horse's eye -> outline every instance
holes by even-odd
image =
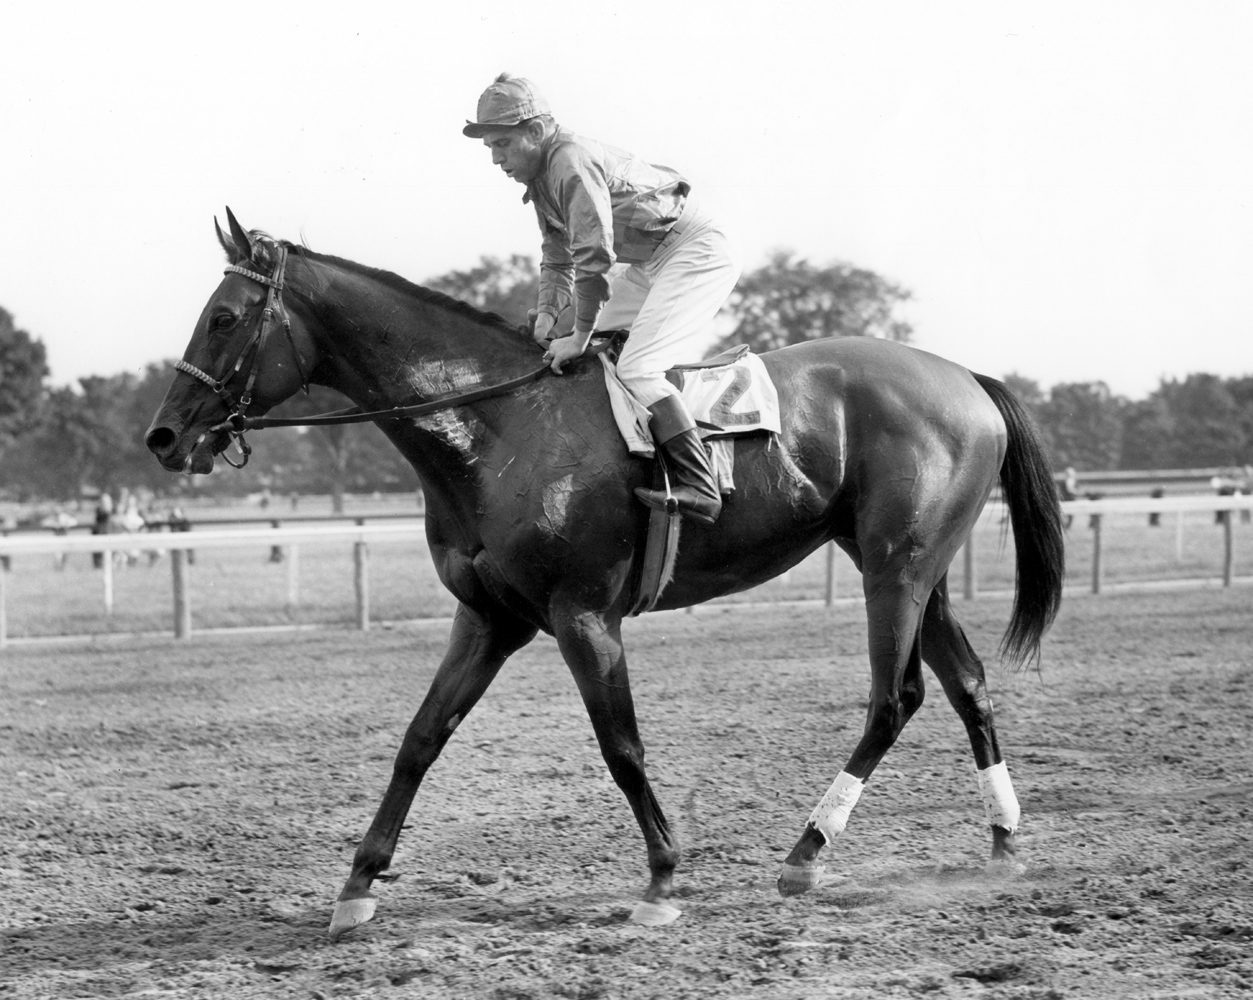
[[[219,331],[228,329],[234,325],[236,321],[234,316],[225,312],[215,317],[212,322],[212,328]]]

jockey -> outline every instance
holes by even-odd
[[[482,140],[506,175],[527,187],[523,200],[534,205],[542,235],[540,285],[533,332],[557,375],[566,361],[582,356],[594,331],[628,329],[630,334],[615,367],[620,380],[650,414],[650,432],[671,463],[680,513],[701,523],[712,524],[721,512],[721,497],[696,425],[676,388],[664,378],[666,370],[691,358],[691,339],[704,333],[735,287],[741,271],[740,253],[720,220],[699,205],[685,177],[667,167],[653,165],[619,149],[577,135],[555,123],[546,100],[529,80],[502,73],[479,98],[476,122],[467,122],[462,134]],[[575,327],[570,335],[549,340],[558,318],[573,303]],[[665,509],[664,492],[636,488],[638,497],[651,507]]]

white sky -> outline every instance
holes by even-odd
[[[222,268],[211,220],[229,204],[243,224],[421,281],[489,255],[539,252],[535,217],[480,144],[459,134],[481,91],[502,69],[532,78],[547,95],[561,124],[683,171],[738,227],[752,268],[773,248],[789,247],[818,264],[841,260],[874,269],[914,291],[915,344],[995,377],[1014,371],[1043,383],[1099,380],[1136,399],[1167,378],[1202,370],[1228,376],[1253,373],[1253,11],[1247,2],[784,2],[482,3],[42,3],[0,1],[0,304],[47,346],[55,383],[131,369],[181,352]]]

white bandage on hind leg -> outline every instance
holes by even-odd
[[[1006,765],[1003,761],[986,769],[978,770],[977,774],[980,793],[984,803],[986,819],[989,824],[1007,829],[1012,833],[1017,830],[1020,817],[1020,808],[1009,777]]]
[[[862,780],[854,777],[846,772],[841,771],[809,817],[808,823],[823,834],[828,845],[844,830],[852,810],[859,798],[864,786]]]

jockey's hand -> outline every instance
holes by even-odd
[[[552,362],[550,366],[554,374],[562,375],[562,366],[567,362],[581,356],[584,352],[590,339],[590,334],[581,334],[577,333],[549,342],[547,351],[544,356],[544,360]]]
[[[533,310],[528,310],[528,323],[533,337],[540,346],[546,346],[555,323],[555,319],[550,313]]]

